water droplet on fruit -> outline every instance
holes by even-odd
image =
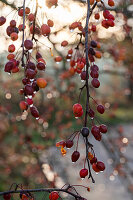
[[[74,30],[75,29],[70,29],[71,34]]]
[[[28,95],[28,98],[31,99],[32,99],[32,95]]]

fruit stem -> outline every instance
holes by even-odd
[[[23,2],[23,28],[22,32],[23,30],[22,43],[22,67],[24,67],[25,69],[24,56],[24,37],[25,31],[24,33],[25,27],[25,0]]]

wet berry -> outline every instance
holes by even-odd
[[[72,162],[76,162],[79,158],[80,157],[80,153],[78,151],[74,151],[72,154],[71,158]]]

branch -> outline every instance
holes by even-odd
[[[5,0],[0,0],[0,2],[1,2],[13,8],[13,9],[17,9],[14,3],[9,4],[11,3],[9,3]]]
[[[33,189],[27,189],[17,190],[13,190],[2,192],[0,192],[0,196],[7,194],[11,194],[22,193],[26,194],[27,193],[31,193],[35,192],[33,193],[42,192],[46,192],[50,193],[54,191],[66,193],[74,197],[75,197],[75,199],[79,200],[83,200],[84,198],[79,195],[75,194],[74,193],[69,191],[69,189],[72,187],[70,186],[69,186],[65,189],[51,188],[47,188]]]

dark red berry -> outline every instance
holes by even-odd
[[[44,63],[40,62],[37,64],[37,68],[40,70],[45,70],[46,65]]]
[[[101,133],[106,133],[107,131],[107,126],[103,124],[101,125],[100,125],[99,129]]]
[[[10,200],[11,198],[11,194],[4,194],[3,196],[4,200]]]
[[[102,105],[98,105],[97,107],[97,111],[101,114],[103,114],[105,110],[104,106]]]
[[[6,22],[6,18],[2,16],[0,18],[0,26],[1,26]]]
[[[7,62],[5,66],[4,71],[10,73],[14,66],[14,62],[10,61],[8,62]]]
[[[88,169],[84,168],[85,169],[81,169],[80,172],[80,176],[81,178],[85,178],[88,174]]]
[[[66,143],[66,148],[71,148],[73,145],[73,140],[67,140]]]
[[[86,80],[86,71],[82,71],[80,77],[81,75],[81,80]],[[88,75],[88,80],[89,78],[89,73]]]
[[[95,114],[95,112],[90,108],[88,112],[88,115],[92,118],[94,118]]]
[[[80,153],[78,151],[74,151],[72,154],[71,158],[72,162],[76,162],[79,158],[80,157]]]
[[[33,48],[33,44],[32,40],[25,40],[24,43],[24,45],[27,50],[29,50]]]
[[[92,72],[94,70],[99,71],[99,67],[96,65],[92,65],[90,69]]]
[[[28,77],[30,79],[34,79],[35,75],[36,75],[36,71],[31,69],[27,69],[26,72],[26,77]]]
[[[93,157],[90,161],[91,165],[92,164],[97,162],[97,158],[95,157]]]
[[[25,94],[28,95],[32,95],[34,91],[32,86],[30,85],[26,85],[25,88]]]
[[[92,78],[98,78],[99,76],[99,74],[97,70],[92,70],[90,74]]]
[[[36,67],[34,63],[30,61],[27,63],[27,68],[29,68],[33,70],[35,70]]]
[[[88,52],[90,53],[88,54],[95,55],[95,52],[93,48],[91,47],[90,47]]]
[[[99,80],[95,78],[93,78],[93,81],[92,79],[91,83],[94,88],[99,88],[100,84]]]
[[[97,166],[100,171],[104,171],[105,170],[105,166],[103,162],[98,161],[97,164]]]
[[[30,110],[33,117],[38,118],[39,118],[39,113],[36,107],[35,106],[31,106],[33,107],[30,107]]]

